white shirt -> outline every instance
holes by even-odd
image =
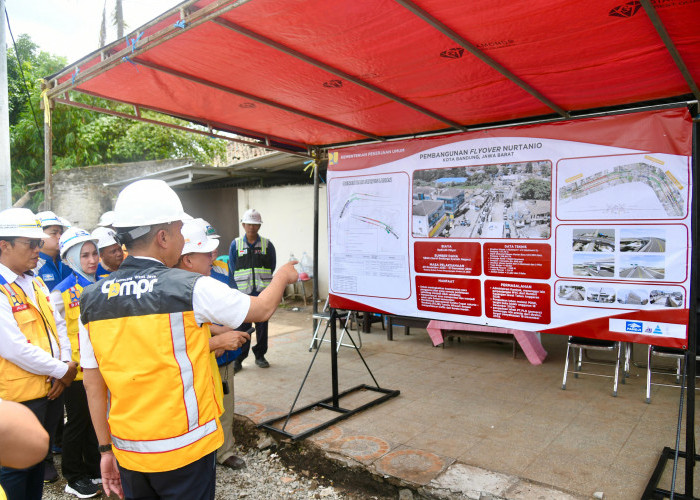
[[[65,334],[65,322],[55,310],[54,316],[58,329],[58,335],[61,346],[60,351],[53,335],[48,334],[53,355],[35,345],[28,343],[27,339],[20,330],[12,312],[12,308],[9,301],[4,296],[0,298],[0,356],[30,373],[49,376],[59,379],[66,374],[68,367],[63,361],[70,361],[71,357],[70,341]],[[19,276],[2,264],[0,264],[0,274],[9,284],[14,283],[22,289],[31,303],[36,307],[36,297],[32,283],[33,277],[25,273]],[[49,295],[48,289],[44,288],[45,295]],[[63,324],[61,329],[59,323]]]
[[[203,276],[196,281],[193,290],[193,311],[195,319],[199,325],[206,323],[215,323],[235,328],[244,322],[250,307],[250,296],[244,294],[209,276]],[[79,321],[80,351],[81,358],[80,363],[81,367],[89,369],[98,367],[88,333],[81,321]]]

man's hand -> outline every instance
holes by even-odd
[[[77,369],[78,365],[75,361],[71,361],[67,363],[68,369],[65,375],[60,379],[59,379],[62,384],[66,387],[70,386],[70,385],[75,378],[77,374]]]
[[[117,495],[122,500],[124,497],[121,481],[116,459],[112,452],[106,452],[101,454],[100,466],[103,490],[105,495],[109,496],[113,493]]]
[[[292,284],[298,281],[298,273],[294,267],[299,261],[289,261],[279,268],[275,274],[275,275],[279,275],[285,278],[287,284]]]
[[[220,349],[229,350],[235,350],[242,346],[246,341],[250,339],[250,335],[246,332],[231,330],[218,334],[210,338],[209,342],[210,346],[210,351],[216,351]]]
[[[46,395],[49,400],[54,400],[60,396],[64,390],[66,386],[60,381],[63,379],[58,379],[50,378],[49,381],[51,383],[51,387]]]

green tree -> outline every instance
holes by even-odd
[[[53,163],[55,170],[89,165],[163,159],[191,158],[197,161],[210,164],[225,154],[225,141],[211,139],[205,136],[57,104],[52,111],[53,143]],[[21,35],[16,42],[29,93],[28,98],[13,48],[8,49],[8,82],[11,114],[10,127],[10,138],[13,194],[16,199],[25,192],[27,184],[40,181],[44,179],[43,112],[40,108],[42,78],[56,72],[66,65],[66,59],[39,50],[28,35]],[[131,106],[113,104],[97,98],[74,92],[72,98],[83,103],[132,114]],[[184,121],[150,112],[143,112],[142,116],[169,123],[185,126],[190,125]],[[42,200],[39,193],[29,204],[34,207]]]
[[[521,183],[518,187],[518,193],[522,199],[531,200],[548,200],[551,196],[551,185],[550,181],[535,178],[531,178]]]

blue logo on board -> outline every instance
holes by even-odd
[[[630,321],[626,321],[626,331],[629,332],[640,333],[642,332],[643,324],[642,322]]]
[[[659,325],[657,325],[653,332],[655,334],[659,335],[663,335],[663,331],[661,330]]]

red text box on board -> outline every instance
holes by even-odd
[[[414,268],[417,273],[428,273],[476,276],[481,275],[481,247],[479,243],[469,242],[415,242],[414,247]]]
[[[550,319],[551,290],[549,284],[539,283],[529,283],[486,280],[484,284],[484,292],[485,314],[489,318],[541,324],[548,324]]]
[[[416,276],[417,306],[419,310],[471,316],[481,316],[481,291],[480,280],[461,278],[445,278],[429,276]]]
[[[548,279],[551,275],[551,246],[547,244],[525,243],[484,243],[484,273],[491,276],[518,277],[533,279]]]

